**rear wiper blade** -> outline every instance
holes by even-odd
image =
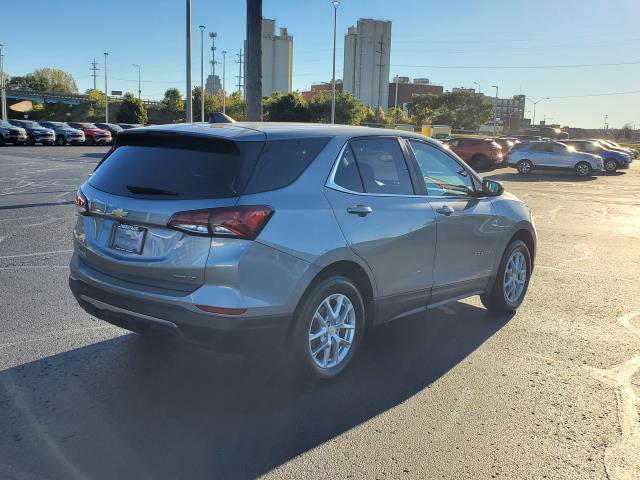
[[[160,195],[169,195],[174,196],[179,194],[176,192],[160,189],[152,187],[133,185],[127,185],[126,188],[132,193],[137,194]]]

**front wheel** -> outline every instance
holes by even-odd
[[[67,143],[66,142],[65,138],[61,135],[56,138],[56,144],[59,146],[63,146]]]
[[[607,159],[604,164],[605,171],[611,173],[616,172],[616,171],[618,167],[618,163],[613,159]]]
[[[520,160],[517,164],[516,168],[519,174],[526,174],[530,173],[533,167],[532,163],[528,160]]]
[[[95,143],[93,137],[88,136],[90,137],[86,137],[85,141],[85,145],[89,146],[93,146]]]
[[[576,165],[575,170],[576,175],[580,177],[585,177],[590,175],[591,173],[591,166],[586,162],[581,162]]]
[[[26,145],[29,146],[34,146],[36,143],[35,138],[31,136],[28,136],[26,141],[25,142]]]
[[[532,267],[530,252],[526,244],[520,240],[513,240],[506,249],[501,260],[497,276],[491,291],[481,295],[481,300],[484,306],[488,309],[490,313],[505,313],[515,311],[523,301],[527,291]]]
[[[331,380],[342,374],[354,357],[363,337],[365,326],[365,310],[361,294],[353,282],[346,277],[334,276],[326,279],[316,285],[307,293],[296,311],[294,330],[290,340],[289,349],[292,364],[296,368],[301,380],[313,383]]]

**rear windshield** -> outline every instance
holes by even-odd
[[[319,137],[251,142],[235,142],[227,139],[198,137],[163,133],[152,133],[119,135],[117,147],[98,166],[89,181],[93,187],[111,194],[134,197],[165,199],[199,199],[220,198],[269,191],[285,187],[295,181],[306,169],[329,141],[329,137]]]
[[[92,186],[102,191],[116,195],[143,198],[172,199],[202,199],[232,197],[241,193],[253,168],[264,142],[235,142],[223,139],[207,139],[174,135],[145,135],[139,136],[119,137],[119,145],[99,165],[89,181]]]

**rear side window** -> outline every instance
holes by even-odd
[[[306,169],[317,156],[329,141],[329,137],[306,137],[308,138],[277,140],[270,140],[266,142],[258,163],[244,193],[248,194],[269,191],[285,187],[295,181]]]
[[[397,139],[393,138],[375,138],[351,141],[351,145],[366,193],[389,194],[399,194],[410,195],[414,194],[413,188],[405,159]]]
[[[530,149],[531,151],[540,152],[545,152],[549,151],[548,145],[545,143],[535,143],[537,144],[533,144]]]
[[[364,189],[357,165],[352,151],[350,145],[347,146],[339,163],[334,178],[334,183],[348,190],[356,192],[364,192]]]
[[[242,192],[262,148],[264,142],[235,142],[224,139],[207,139],[167,134],[154,135],[120,135],[117,148],[100,163],[89,181],[92,186],[105,192],[117,195],[143,198],[174,199],[205,199],[237,196]]]

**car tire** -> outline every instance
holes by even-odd
[[[591,167],[588,162],[579,162],[575,167],[575,172],[577,176],[582,177],[586,177],[591,175],[592,168]]]
[[[298,306],[294,318],[293,330],[288,345],[289,364],[294,366],[296,379],[306,384],[314,384],[331,381],[343,373],[354,357],[362,341],[366,323],[363,299],[356,285],[348,278],[341,276],[333,276],[323,280],[312,287],[305,295]],[[342,325],[345,327],[336,329],[335,325]],[[344,316],[341,324],[340,316]],[[337,316],[333,313],[337,310]]]
[[[56,138],[56,145],[61,146],[63,146],[67,143],[65,138],[63,138],[65,137],[61,135]]]
[[[0,146],[4,146],[5,144],[4,137],[3,139],[2,135],[0,135]]]
[[[484,155],[482,154],[475,154],[471,159],[471,166],[473,169],[477,169],[479,170],[488,168],[489,164],[488,158]]]
[[[86,137],[85,141],[85,145],[89,146],[93,146],[95,143],[93,137]]]
[[[517,170],[519,174],[528,174],[532,171],[533,167],[533,165],[531,161],[524,159],[518,162],[516,166]]]
[[[532,263],[530,253],[526,244],[520,240],[513,240],[508,246],[503,254],[495,280],[491,290],[480,297],[482,303],[491,314],[501,314],[513,312],[520,306],[525,297],[527,292],[532,269]],[[516,266],[523,266],[523,271],[519,270]]]
[[[35,138],[29,135],[24,143],[25,145],[30,146],[34,146],[36,143]]]
[[[609,158],[605,160],[604,165],[605,172],[612,173],[616,172],[618,165],[617,161],[614,159]]]

